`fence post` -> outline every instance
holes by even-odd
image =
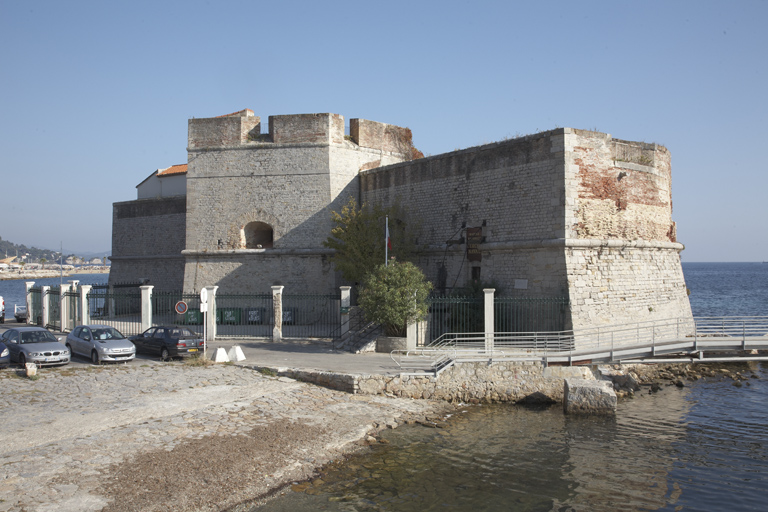
[[[60,332],[70,331],[71,329],[68,322],[69,318],[69,306],[67,293],[71,290],[71,284],[65,285],[62,284],[60,287],[59,307],[60,325]]]
[[[484,295],[484,323],[485,345],[485,351],[492,354],[494,349],[494,334],[495,330],[494,307],[494,295],[495,289],[491,288],[483,289]]]
[[[26,281],[25,284],[26,288],[25,299],[27,310],[27,314],[26,323],[28,324],[32,323],[30,321],[32,313],[32,305],[30,297],[30,289],[34,286],[35,282],[33,281]]]
[[[152,311],[152,291],[154,287],[153,285],[140,285],[141,295],[141,319],[140,332],[143,332],[153,326]]]
[[[272,286],[274,321],[272,340],[276,342],[282,340],[282,292],[285,286]]]
[[[80,296],[79,298],[80,302],[81,320],[80,318],[81,323],[85,325],[90,324],[90,312],[88,299],[88,295],[91,291],[92,287],[91,285],[80,285]]]
[[[351,301],[350,298],[350,294],[351,286],[340,286],[340,294],[340,339],[345,340],[349,332],[349,310]]]
[[[217,333],[217,324],[216,319],[217,315],[216,294],[219,286],[206,286],[208,301],[208,307],[205,320],[207,322],[206,333],[206,343],[215,341]]]
[[[41,317],[40,322],[38,325],[45,328],[48,322],[48,300],[47,296],[51,286],[41,286]]]

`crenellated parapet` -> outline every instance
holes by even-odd
[[[342,145],[349,143],[361,148],[396,154],[409,155],[412,147],[412,135],[410,129],[369,120],[354,118],[349,121],[349,135],[345,137],[345,120],[343,115],[328,113],[318,113],[268,116],[268,133],[262,133],[260,119],[250,108],[227,115],[211,118],[197,118],[189,120],[188,139],[188,149],[217,148],[251,145],[256,148],[271,144],[289,144]]]
[[[212,118],[193,118],[188,121],[188,147],[191,149],[209,147],[233,146],[243,144],[260,136],[261,130],[260,117],[254,115],[253,111],[248,109],[233,113]]]

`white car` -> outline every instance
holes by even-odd
[[[66,337],[66,346],[71,352],[91,359],[94,365],[103,362],[128,362],[135,358],[136,351],[135,346],[116,329],[106,325],[82,325],[77,327]]]

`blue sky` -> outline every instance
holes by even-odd
[[[0,0],[0,227],[0,236],[9,241],[70,252],[107,252],[111,246],[112,202],[136,199],[135,186],[156,169],[186,162],[187,119],[209,117],[249,108],[265,120],[269,115],[330,112],[411,127],[417,148],[430,155],[559,127],[595,129],[622,139],[661,143],[672,151],[674,212],[685,261],[768,261],[768,168],[764,152],[768,138],[768,2],[614,2],[543,2],[423,1],[353,2],[233,1],[31,2]]]

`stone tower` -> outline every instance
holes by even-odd
[[[271,285],[283,285],[307,293],[329,293],[340,284],[328,259],[330,251],[321,245],[331,231],[331,210],[339,211],[351,195],[359,200],[358,171],[407,160],[411,149],[410,131],[404,128],[361,119],[350,119],[350,135],[345,136],[344,116],[329,113],[270,116],[268,133],[261,133],[261,121],[250,109],[219,117],[189,120],[186,230],[184,289],[188,292],[199,291],[203,286],[218,285],[220,293],[268,293]]]

